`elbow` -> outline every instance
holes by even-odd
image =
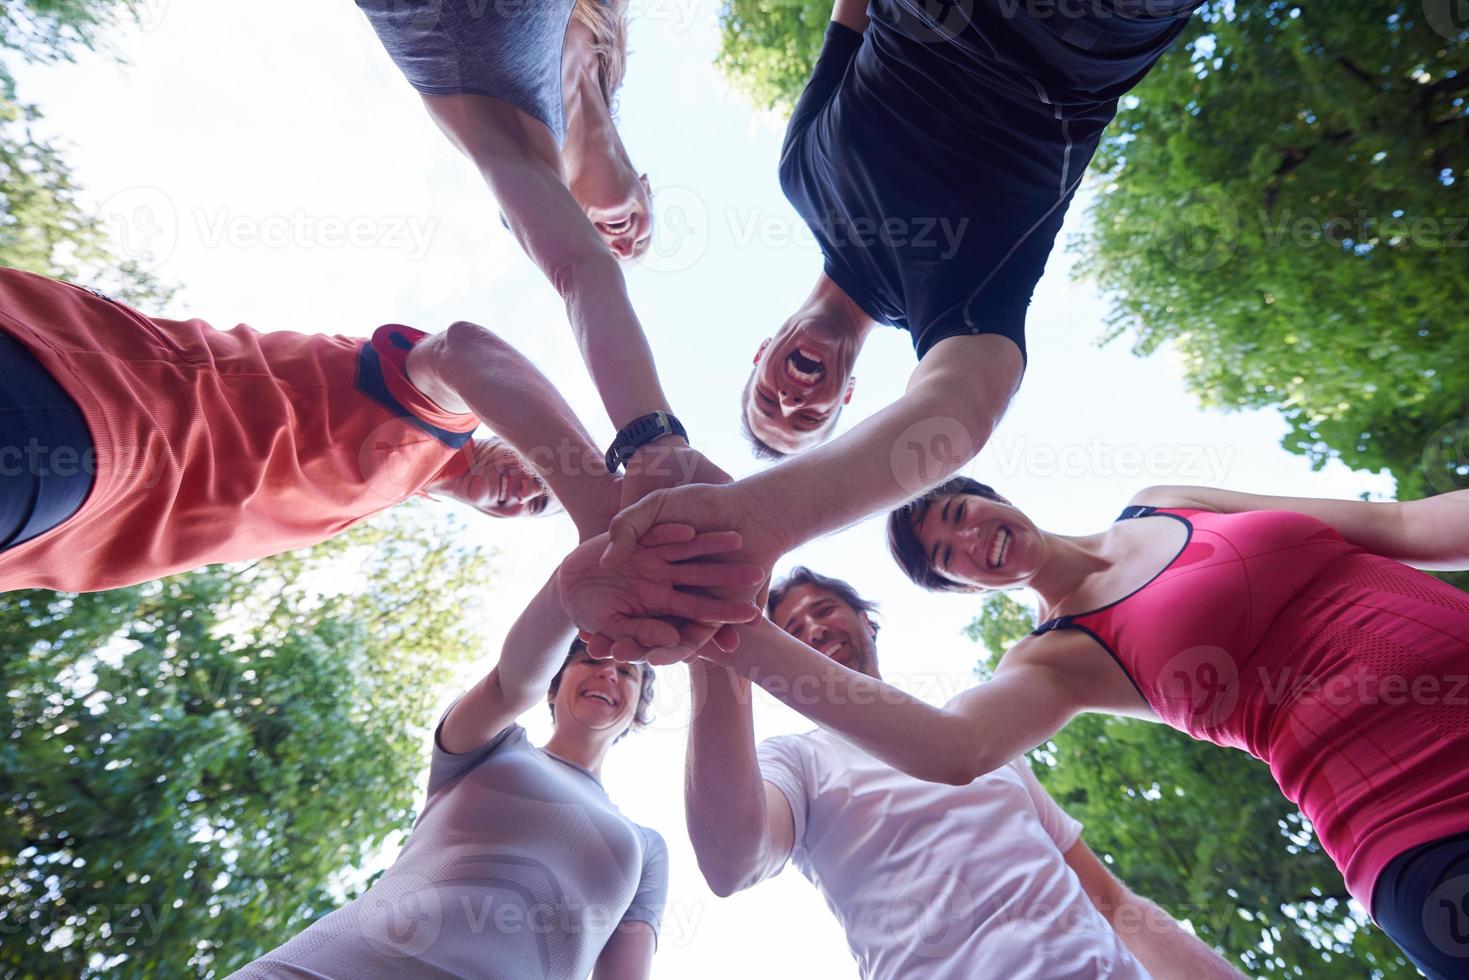
[[[707,860],[701,855],[698,860],[699,869],[709,889],[719,898],[727,898],[749,887],[752,883],[752,876],[746,868],[737,867],[733,862]]]

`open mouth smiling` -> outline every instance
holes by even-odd
[[[613,708],[619,707],[617,699],[602,691],[592,690],[581,691],[579,696],[585,699],[599,701]]]
[[[813,386],[821,381],[826,375],[826,369],[820,354],[806,347],[798,347],[787,358],[785,364],[785,372],[789,378],[803,385]]]
[[[1008,527],[1002,525],[992,534],[986,559],[986,564],[991,569],[997,569],[1001,567],[1007,558],[1014,535]]]

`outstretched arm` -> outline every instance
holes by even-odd
[[[1242,980],[1243,975],[1159,906],[1133,892],[1113,875],[1084,842],[1079,841],[1063,855],[1094,905],[1149,974],[1159,980]]]
[[[508,631],[499,662],[454,705],[442,723],[440,740],[445,751],[456,754],[470,752],[483,745],[514,722],[520,715],[544,699],[551,680],[563,662],[574,632],[569,618],[561,606],[553,577],[538,593]]]
[[[714,654],[737,674],[762,687],[790,707],[896,769],[923,780],[963,785],[1033,748],[1059,731],[1074,715],[1093,706],[1084,701],[1075,678],[1037,658],[1008,658],[994,678],[958,695],[940,709],[875,679],[837,664],[765,620],[741,631],[740,648],[731,654]]]
[[[583,540],[605,530],[617,507],[618,493],[600,455],[579,419],[552,383],[516,349],[488,329],[472,323],[460,322],[418,344],[408,357],[407,370],[414,385],[450,412],[470,412],[515,449],[548,485],[575,522]]]
[[[778,788],[763,781],[756,753],[749,683],[718,664],[697,659],[689,664],[692,689],[692,719],[686,763],[685,799],[689,833],[701,871],[714,894],[725,898],[774,874],[784,865],[794,847],[794,819],[789,802]]]
[[[1133,504],[1167,507],[1195,508],[1220,513],[1233,513],[1256,510],[1285,510],[1308,514],[1334,527],[1345,539],[1367,551],[1427,570],[1469,570],[1469,489],[1408,502],[1344,500],[1260,495],[1201,487],[1162,486],[1145,489],[1133,498]]]
[[[613,564],[628,557],[636,540],[657,522],[680,522],[702,529],[732,529],[741,532],[746,546],[738,557],[769,569],[782,554],[805,542],[847,526],[871,514],[901,504],[952,475],[983,449],[1019,384],[1023,364],[1016,345],[995,335],[950,337],[934,347],[916,369],[904,396],[834,441],[727,486],[685,486],[655,493],[619,515],[610,528],[614,546],[607,559]]]
[[[533,147],[513,109],[496,100],[475,96],[425,96],[426,107],[445,133],[472,160],[497,198],[507,224],[528,256],[548,278],[565,303],[568,318],[584,360],[614,426],[620,429],[638,417],[657,410],[670,411],[649,347],[631,304],[619,264],[569,191],[558,166]]]

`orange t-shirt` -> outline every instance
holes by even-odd
[[[211,563],[257,558],[316,543],[466,467],[474,416],[446,413],[411,384],[403,368],[407,353],[424,333],[395,324],[379,328],[371,340],[283,332],[261,333],[243,325],[222,332],[199,320],[155,320],[80,287],[14,270],[0,268],[0,327],[25,346],[79,405],[96,447],[96,472],[91,492],[76,515],[35,539],[0,554],[0,590],[30,588],[93,592],[133,584]]]

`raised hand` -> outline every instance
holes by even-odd
[[[599,560],[609,545],[605,534],[582,543],[564,560],[556,575],[561,603],[580,631],[603,638],[591,645],[594,652],[624,659],[647,659],[655,663],[684,659],[713,634],[720,624],[743,623],[758,617],[761,611],[751,601],[696,593],[693,589],[753,595],[766,573],[758,566],[726,560],[714,562],[699,559],[724,558],[741,548],[741,535],[730,531],[699,533],[689,526],[664,524],[637,539],[634,553],[614,568],[604,567]]]

